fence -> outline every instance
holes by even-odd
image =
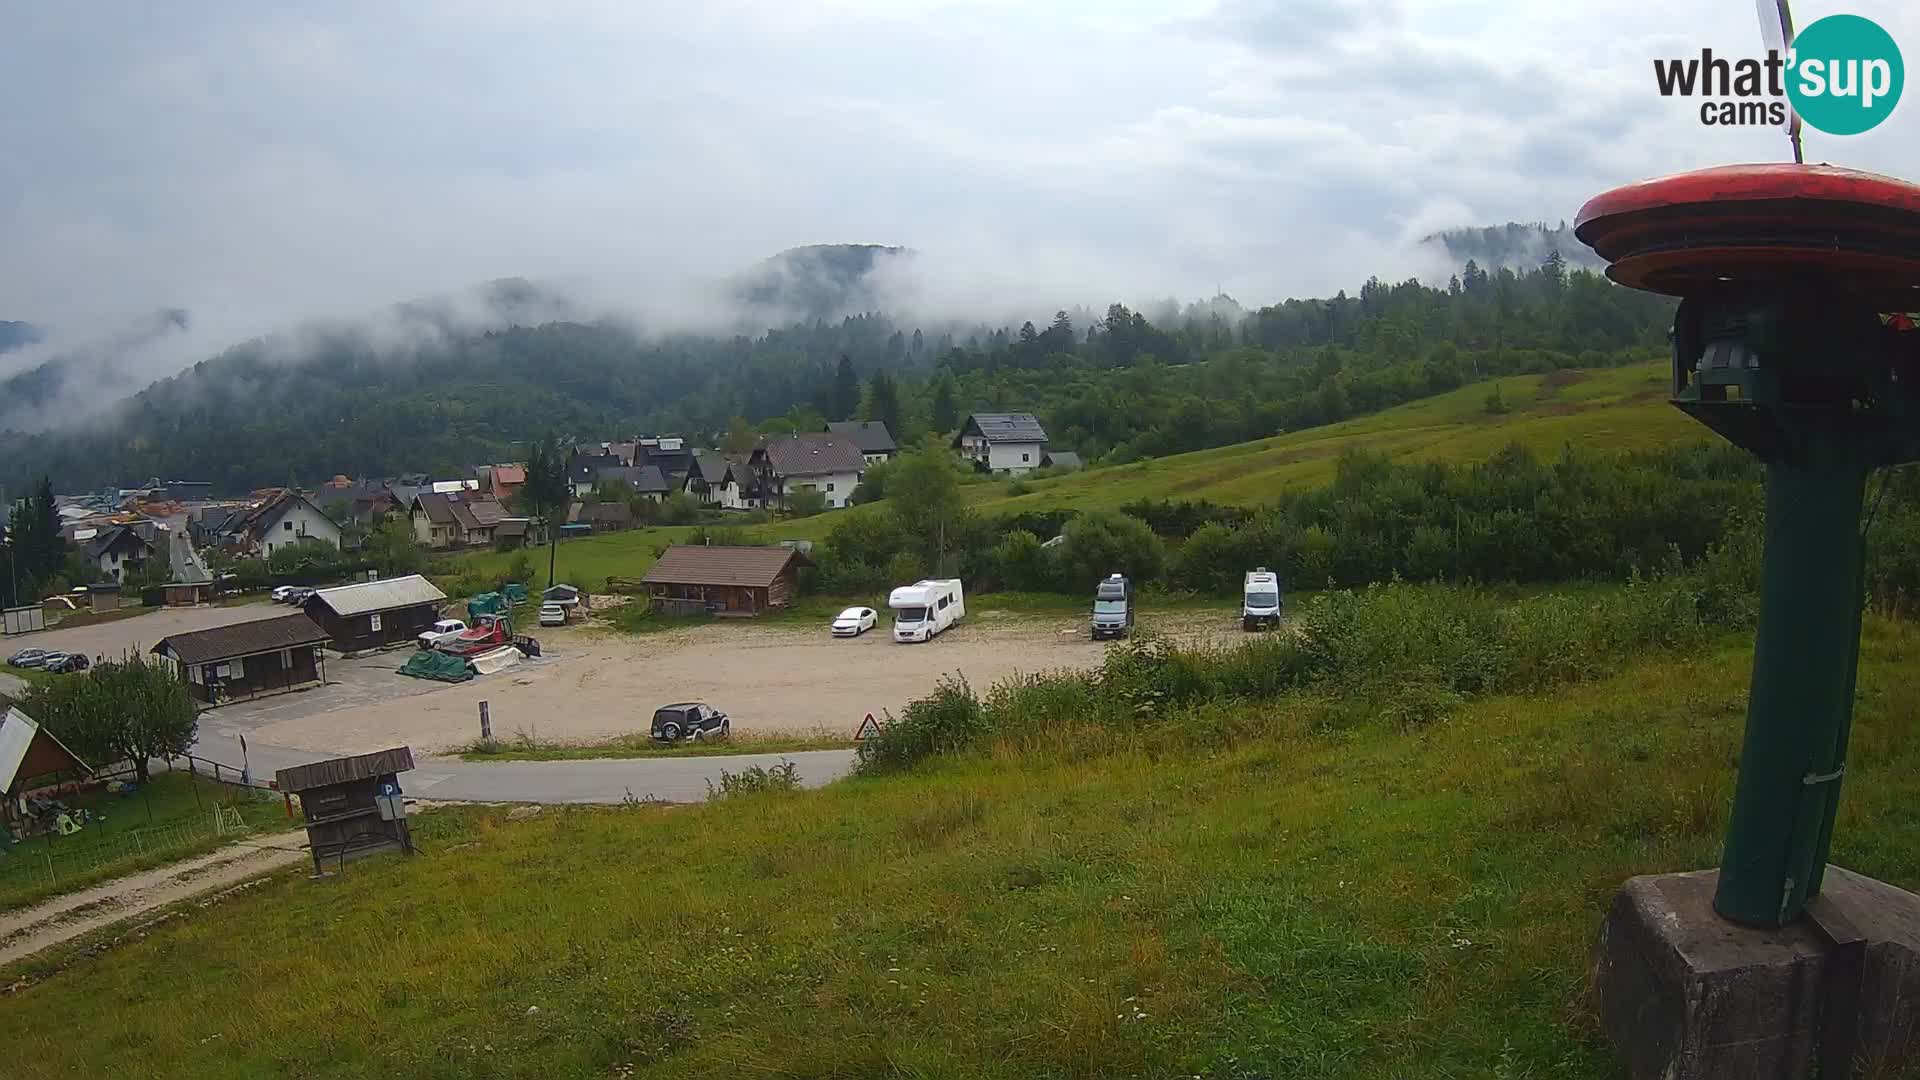
[[[215,838],[238,835],[248,831],[237,810],[229,806],[216,806],[192,817],[94,839],[43,837],[10,849],[5,872],[0,872],[0,892],[42,880],[54,884],[117,864],[155,856],[165,857]]]

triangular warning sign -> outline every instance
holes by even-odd
[[[872,714],[868,713],[854,736],[855,741],[862,741],[870,737],[878,735],[881,729]]]

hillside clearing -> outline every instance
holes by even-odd
[[[958,1077],[1609,1076],[1615,1067],[1585,1003],[1588,952],[1605,904],[1626,876],[1714,864],[1733,776],[1750,650],[1728,637],[1701,651],[1632,664],[1617,676],[1536,698],[1486,698],[1429,727],[1344,726],[1328,703],[1297,697],[1249,709],[1187,742],[1085,751],[1063,737],[1050,752],[968,754],[903,776],[675,809],[566,810],[511,824],[498,809],[440,812],[418,821],[424,858],[371,860],[320,886],[291,875],[43,979],[0,1009],[0,1035],[20,1076],[108,1075],[136,1060],[152,1076],[679,1077],[886,1075]],[[1871,619],[1860,668],[1860,698],[1835,861],[1904,887],[1920,886],[1919,689],[1910,677],[1920,630]],[[88,1015],[88,1038],[73,1039],[67,1018]]]

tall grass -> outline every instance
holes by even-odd
[[[1291,630],[1229,646],[1177,644],[1147,628],[1109,649],[1099,669],[1022,675],[992,686],[983,697],[962,679],[947,679],[860,748],[860,770],[869,775],[903,770],[933,756],[975,749],[994,739],[1025,747],[1057,741],[1059,731],[1093,742],[1160,732],[1187,739],[1216,729],[1205,714],[1217,707],[1301,696],[1324,705],[1322,723],[1345,724],[1376,716],[1408,729],[1438,720],[1463,701],[1487,695],[1537,692],[1614,673],[1629,659],[1649,651],[1684,652],[1744,618],[1749,608],[1728,601],[1719,582],[1677,575],[1615,588],[1597,587],[1510,600],[1479,589],[1393,583],[1319,594],[1295,618]]]

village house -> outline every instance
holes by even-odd
[[[724,615],[753,616],[788,605],[797,593],[799,568],[812,564],[803,552],[783,546],[762,547],[710,545],[676,545],[669,547],[641,579],[656,611],[681,614],[708,612]]]
[[[841,422],[830,422],[825,426],[828,432],[850,440],[858,447],[866,462],[870,464],[891,460],[898,453],[894,437],[883,421],[845,421]]]
[[[140,574],[155,553],[153,546],[129,525],[111,525],[102,529],[86,542],[85,559],[98,567],[99,572],[105,579],[116,582],[125,582]]]
[[[416,539],[423,546],[438,549],[493,544],[495,528],[507,517],[498,502],[491,498],[462,492],[468,497],[424,490],[414,496],[409,512]]]
[[[820,491],[828,508],[845,507],[865,472],[866,460],[852,441],[843,437],[826,434],[793,434],[767,437],[753,452],[748,465],[759,496],[767,501],[785,506],[795,492]]]
[[[680,489],[690,497],[703,504],[718,505],[720,501],[720,489],[725,481],[728,460],[720,451],[697,449],[691,452],[688,471],[681,482]]]
[[[627,468],[631,464],[610,453],[603,452],[589,454],[577,453],[570,459],[568,466],[568,479],[576,498],[583,498],[593,490],[603,470]]]
[[[278,550],[303,543],[324,543],[339,548],[341,540],[340,528],[310,499],[300,493],[281,489],[273,489],[256,505],[242,513],[234,515],[222,524],[219,545],[242,555],[266,558]]]
[[[1083,467],[1083,461],[1077,453],[1070,451],[1047,450],[1043,457],[1043,467],[1066,471],[1078,470]]]
[[[657,502],[666,498],[674,490],[667,477],[657,465],[649,464],[642,467],[632,467],[603,469],[598,476],[595,489],[603,492],[612,491],[639,496]]]
[[[677,486],[680,479],[686,476],[692,466],[694,450],[688,446],[685,439],[676,436],[640,439],[635,445],[631,462],[634,467],[656,466],[670,483]]]
[[[526,470],[524,464],[515,463],[511,464],[495,464],[488,472],[487,482],[482,488],[493,496],[495,500],[504,504],[520,495],[526,482]]]
[[[967,417],[951,445],[979,471],[1018,476],[1041,467],[1047,435],[1036,418],[1031,413],[976,413]]]

